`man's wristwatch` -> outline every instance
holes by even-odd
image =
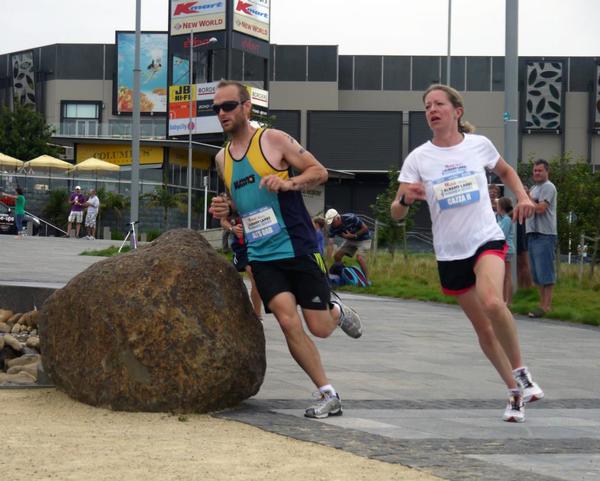
[[[400,205],[401,205],[405,207],[409,207],[411,204],[406,203],[404,199],[405,199],[405,194],[402,194],[399,200]]]

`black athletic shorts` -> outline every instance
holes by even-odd
[[[297,304],[303,308],[317,310],[325,310],[329,308],[330,296],[330,290],[324,262],[319,252],[315,254],[292,258],[264,262],[250,261],[253,274],[260,295],[266,309],[273,296],[283,292],[290,292],[295,296]]]
[[[232,245],[233,254],[232,261],[234,266],[238,272],[244,272],[249,262],[248,261],[247,249],[244,247],[235,247]]]
[[[476,278],[474,268],[477,261],[481,256],[490,254],[499,256],[504,261],[508,248],[507,243],[503,240],[497,240],[488,242],[479,247],[473,256],[465,259],[450,261],[438,261],[438,271],[442,287],[443,293],[447,295],[456,296],[467,292],[476,284]]]

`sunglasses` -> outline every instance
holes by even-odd
[[[212,106],[212,110],[217,114],[219,114],[220,110],[222,110],[226,112],[230,112],[232,111],[240,105],[244,103],[246,101],[226,101],[220,104],[213,104]]]

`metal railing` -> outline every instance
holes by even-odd
[[[44,225],[45,231],[45,237],[48,237],[48,227],[50,227],[63,234],[68,237],[68,233],[60,228],[40,217],[27,211],[24,212],[28,214],[36,219],[41,223]]]

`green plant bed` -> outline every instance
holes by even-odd
[[[93,256],[110,257],[119,254],[118,249],[119,251],[119,246],[111,246],[105,249],[95,250],[83,251],[80,255],[87,256]],[[131,248],[128,246],[124,246],[120,253],[128,252]]]
[[[456,304],[456,298],[444,295],[441,291],[437,270],[437,262],[432,254],[411,254],[406,259],[401,255],[392,256],[388,253],[381,252],[369,260],[369,275],[372,285],[367,288],[344,286],[338,290],[399,298]],[[592,325],[600,327],[600,269],[596,270],[594,277],[590,278],[588,265],[580,283],[577,266],[561,265],[558,282],[554,289],[553,308],[544,317]],[[526,315],[538,306],[539,296],[536,288],[518,290],[513,299],[511,311],[517,314]],[[331,265],[330,259],[327,265]]]

